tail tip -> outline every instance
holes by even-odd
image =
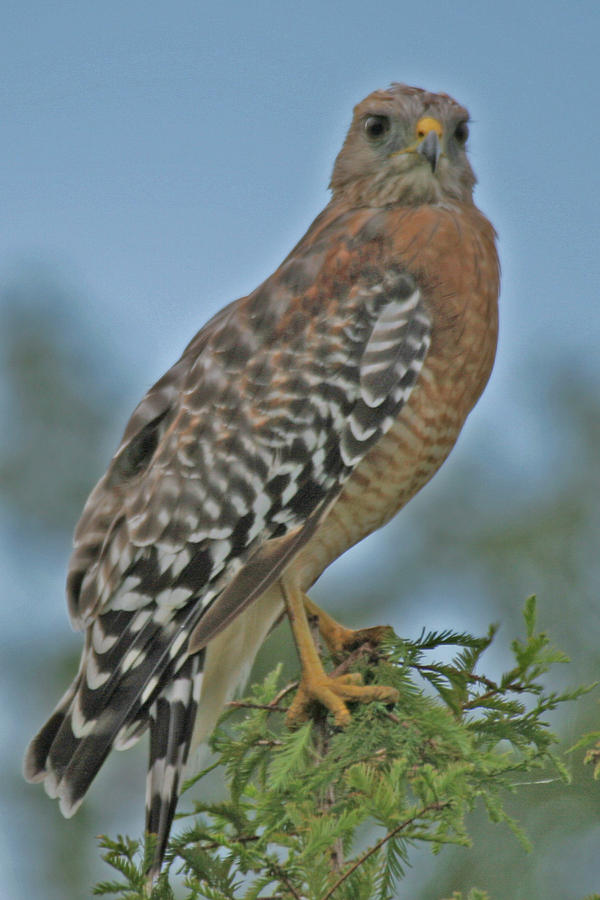
[[[40,749],[37,745],[37,738],[34,738],[27,749],[23,763],[23,776],[28,783],[38,783],[43,782],[46,794],[52,799],[58,799],[60,811],[65,818],[71,818],[77,811],[83,800],[83,796],[73,797],[71,788],[68,781],[61,779],[55,771],[47,765],[47,754],[40,755]]]
[[[23,765],[23,775],[26,781],[32,783],[38,783],[44,780],[48,774],[47,769],[48,746],[41,732],[32,739],[27,748],[24,756]]]

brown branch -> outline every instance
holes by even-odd
[[[285,695],[294,690],[298,687],[299,682],[297,680],[292,682],[287,685],[275,696],[271,702],[272,705],[277,705]]]
[[[477,708],[482,703],[498,694],[502,694],[508,691],[515,693],[524,693],[528,691],[528,686],[520,682],[510,682],[502,687],[492,680],[484,676],[476,674],[468,671],[465,675],[468,682],[484,685],[488,690],[481,694],[460,704],[461,711]],[[438,674],[448,679],[447,668],[445,672],[442,667],[431,665],[412,663],[411,667],[415,669],[420,673],[426,672],[430,672]],[[455,669],[454,671],[458,672],[461,670]]]
[[[484,685],[489,690],[483,695],[479,697],[487,697],[500,692],[510,691],[516,693],[520,693],[527,692],[528,686],[520,682],[510,682],[502,687],[492,680],[485,676],[470,672],[464,672],[465,676],[468,681]],[[411,667],[420,672],[433,672],[445,677],[447,677],[447,669],[439,666],[415,663],[411,663]],[[463,673],[458,669],[453,669],[458,673]]]
[[[447,678],[448,667],[442,667],[435,665],[431,665],[415,663],[410,663],[411,667],[415,669],[419,672],[430,672],[435,673]],[[469,673],[465,672],[466,678],[471,681],[483,684],[491,690],[499,690],[498,685],[494,682],[484,676],[478,675],[474,673]],[[460,672],[460,669],[454,669],[455,672]]]
[[[483,702],[492,697],[498,694],[502,694],[508,691],[515,693],[526,693],[529,689],[524,685],[519,682],[514,683],[510,683],[501,688],[496,685],[489,690],[465,702],[462,706],[463,710],[476,708]]]
[[[230,843],[232,844],[237,843],[244,844],[259,840],[260,836],[258,835],[251,835],[247,836],[240,836],[231,839]],[[202,844],[202,840],[198,841],[203,850],[211,850],[220,848],[228,845],[218,841],[212,841]]]
[[[449,806],[449,802],[440,803],[436,802],[423,807],[420,811],[411,817],[405,820],[389,832],[352,864],[345,873],[341,876],[320,900],[329,900],[334,893],[349,876],[371,856],[377,852],[391,839],[402,830],[423,816],[430,811],[437,811],[445,808]]]
[[[286,712],[286,709],[277,705],[273,705],[273,703],[267,704],[260,704],[249,701],[229,701],[227,706],[233,708],[252,709],[273,711],[282,712]]]
[[[283,712],[287,712],[284,707],[279,706],[280,700],[291,691],[298,687],[298,680],[290,683],[283,688],[278,693],[269,704],[260,704],[249,701],[231,701],[226,705],[232,708],[261,709],[270,711]]]
[[[295,899],[296,900],[305,900],[296,890],[294,886],[290,881],[284,870],[277,865],[273,864],[269,866],[269,872],[282,881]]]

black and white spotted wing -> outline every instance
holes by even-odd
[[[111,747],[129,747],[150,725],[152,752],[149,778],[148,827],[160,831],[159,846],[166,841],[199,696],[201,656],[191,665],[187,651],[192,633],[198,649],[280,574],[361,459],[393,423],[417,379],[429,346],[430,320],[419,286],[401,267],[386,264],[376,227],[371,227],[370,240],[346,238],[343,216],[311,243],[301,244],[279,270],[251,295],[227,307],[198,334],[180,360],[148,394],[136,410],[110,468],[91,495],[77,530],[68,587],[70,609],[75,624],[86,629],[86,643],[78,677],[28,751],[25,774],[32,780],[45,780],[49,794],[59,797],[64,815],[73,814]],[[282,552],[269,556],[268,549],[275,538]],[[338,244],[343,252],[333,258],[329,248]],[[265,552],[269,570],[256,563]],[[228,590],[232,584],[245,586],[236,594]]]

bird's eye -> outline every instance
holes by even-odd
[[[454,132],[454,136],[457,141],[461,144],[466,143],[469,135],[469,130],[468,125],[466,119],[457,124]]]
[[[383,115],[371,115],[366,118],[364,122],[364,127],[365,133],[368,139],[373,142],[382,139],[388,132],[390,128],[390,121],[388,117]]]

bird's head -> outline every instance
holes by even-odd
[[[469,113],[445,93],[435,94],[421,89],[393,83],[389,89],[374,92],[355,107],[353,119],[343,146],[336,160],[330,184],[334,197],[339,196],[359,205],[379,206],[394,203],[413,205],[454,202],[471,202],[473,189],[476,179],[466,154]]]

